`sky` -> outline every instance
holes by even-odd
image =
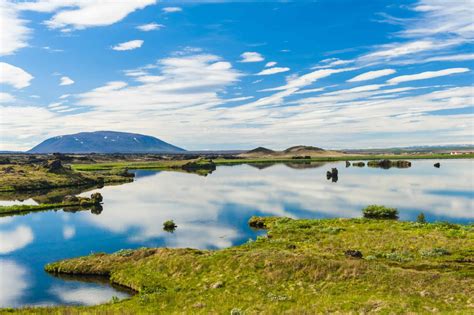
[[[391,147],[474,143],[474,0],[438,0],[370,1],[348,0],[288,1],[246,1],[68,0],[14,1],[0,0],[0,150],[27,150],[48,137],[85,131],[111,130],[148,134],[189,150],[250,149],[259,146],[279,149],[302,144],[334,149]]]

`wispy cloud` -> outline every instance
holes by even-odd
[[[180,7],[164,7],[162,10],[163,12],[168,13],[172,13],[181,12],[182,10],[182,8]]]
[[[271,68],[265,69],[261,71],[256,75],[269,75],[286,72],[290,71],[290,68],[286,67],[275,67]]]
[[[19,18],[19,13],[12,2],[4,1],[0,1],[0,20],[2,25],[2,29],[0,32],[0,56],[12,54],[17,50],[28,46],[27,42],[31,33],[31,29],[26,26],[27,21]]]
[[[139,48],[143,45],[144,41],[142,40],[133,40],[125,42],[116,45],[112,47],[112,49],[118,51],[122,51],[133,50]]]
[[[24,88],[29,86],[30,82],[33,78],[33,76],[24,70],[20,68],[4,62],[0,62],[0,84],[5,84],[10,85],[18,89]]]
[[[370,71],[356,76],[346,81],[349,82],[357,82],[370,80],[381,77],[389,75],[396,73],[396,70],[392,69],[384,69],[382,70]]]
[[[404,75],[396,77],[393,78],[388,80],[387,83],[391,84],[395,84],[405,82],[419,80],[429,79],[444,76],[455,74],[462,73],[470,71],[470,69],[466,68],[449,68],[451,69],[447,69],[436,71],[428,71],[416,74],[410,75]]]
[[[156,30],[158,30],[164,27],[164,25],[163,24],[151,23],[147,23],[149,24],[145,24],[137,26],[137,30],[138,29],[145,32]]]

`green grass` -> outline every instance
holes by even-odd
[[[131,298],[91,307],[61,307],[23,308],[11,312],[48,314],[103,313],[147,314],[229,314],[233,309],[249,314],[263,314],[364,313],[377,312],[385,314],[428,313],[433,312],[467,314],[474,313],[474,226],[443,223],[423,224],[390,220],[347,219],[297,220],[285,218],[252,218],[251,225],[268,228],[268,234],[240,246],[215,251],[188,249],[153,249],[123,250],[113,254],[94,253],[89,256],[61,261],[47,265],[45,270],[54,273],[101,275],[109,276],[112,282],[132,288],[138,293]],[[351,258],[344,255],[347,250],[359,250],[363,255],[362,259]]]
[[[49,172],[44,168],[38,165],[0,165],[0,192],[13,192],[33,190],[42,190],[54,188],[60,188],[84,186],[92,186],[102,184],[130,182],[134,179],[114,174],[91,172],[79,172],[67,169],[59,173],[55,173]]]

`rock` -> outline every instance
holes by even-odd
[[[67,195],[63,198],[63,202],[66,203],[70,203],[79,202],[79,198],[73,195]]]
[[[346,257],[348,257],[360,259],[364,256],[363,255],[360,251],[356,250],[346,250],[344,253]]]
[[[100,204],[103,200],[103,196],[100,193],[96,192],[98,193],[93,193],[91,196],[92,201],[96,204]]]
[[[434,164],[434,167],[439,168],[440,168],[440,163],[438,162]]]
[[[10,166],[6,167],[3,169],[3,171],[5,174],[9,174],[14,173],[14,168]]]
[[[388,169],[392,167],[403,168],[407,168],[411,167],[411,163],[410,161],[402,160],[397,160],[393,161],[384,159],[386,160],[374,161],[369,161],[366,166],[373,167],[379,167],[384,169]]]
[[[47,169],[48,172],[57,173],[64,171],[64,168],[61,161],[57,159],[54,160],[45,162],[43,166]]]
[[[221,288],[225,285],[224,284],[222,281],[219,281],[215,283],[211,286],[212,289],[216,289]]]

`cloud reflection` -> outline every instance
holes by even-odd
[[[0,307],[9,307],[16,306],[20,305],[20,298],[25,294],[28,287],[27,276],[27,272],[25,268],[12,260],[8,260],[0,259]]]
[[[4,231],[0,230],[0,254],[7,254],[22,248],[26,246],[32,242],[34,238],[33,232],[32,232],[31,228],[25,225],[19,225],[13,230],[8,231]]]
[[[238,227],[225,217],[229,215],[225,207],[229,205],[236,205],[239,217],[244,220],[256,213],[270,215],[296,217],[360,217],[362,207],[371,204],[382,204],[399,208],[402,219],[413,218],[421,209],[427,214],[458,219],[474,219],[472,196],[449,196],[450,191],[472,191],[472,175],[464,170],[472,168],[472,161],[445,161],[441,169],[434,169],[431,161],[416,161],[411,169],[402,169],[344,168],[343,163],[336,164],[340,171],[339,183],[332,183],[325,178],[325,171],[336,165],[330,164],[319,168],[298,170],[282,165],[276,165],[262,170],[246,165],[220,168],[207,178],[190,174],[171,172],[162,172],[137,178],[136,182],[126,185],[106,187],[101,190],[105,201],[105,211],[99,216],[82,215],[87,220],[116,233],[129,233],[129,241],[140,242],[156,238],[163,238],[167,246],[176,247],[219,248],[232,245],[232,240],[240,236]],[[172,218],[178,225],[177,233],[171,234],[162,231],[162,223]]]

